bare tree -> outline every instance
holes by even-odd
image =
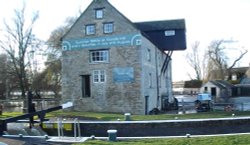
[[[36,76],[33,82],[34,89],[37,91],[47,91],[49,90],[53,92],[56,98],[58,98],[60,97],[61,81],[61,63],[57,61],[59,61],[59,60],[50,63],[46,65],[46,67],[42,72],[38,73],[37,78]]]
[[[65,24],[61,26],[56,29],[51,33],[50,37],[47,42],[48,46],[47,52],[47,56],[46,67],[44,71],[40,73],[40,74],[35,81],[37,89],[38,88],[46,88],[54,92],[55,96],[56,97],[60,97],[59,93],[61,88],[61,60],[62,42],[61,40],[62,38],[67,32],[74,23],[75,22],[77,17],[71,17],[66,19]],[[39,82],[43,82],[42,86],[36,83]]]
[[[209,61],[211,70],[217,71],[212,74],[210,72],[210,76],[213,76],[213,78],[218,79],[223,79],[221,80],[228,79],[230,78],[224,78],[230,74],[231,70],[244,56],[248,51],[237,48],[231,48],[225,45],[234,42],[231,40],[225,40],[221,39],[223,40],[215,40],[211,42],[207,52],[209,57]],[[236,53],[234,56],[235,56],[235,59],[230,61],[232,61],[232,63],[230,65],[229,57],[227,54],[227,52],[233,50],[231,49],[237,50],[239,53],[238,57]],[[217,76],[214,75],[216,74]]]
[[[0,99],[5,99],[6,87],[6,79],[7,75],[6,71],[7,67],[7,56],[4,54],[0,54]]]
[[[14,18],[9,22],[4,21],[4,39],[0,40],[0,48],[2,48],[6,53],[8,57],[10,62],[12,65],[10,66],[11,72],[8,72],[12,75],[15,75],[17,79],[18,77],[19,89],[20,89],[22,98],[25,98],[25,92],[30,90],[30,82],[29,77],[28,75],[30,62],[28,58],[30,52],[34,52],[39,47],[38,43],[41,41],[38,41],[33,33],[33,28],[35,23],[38,18],[38,12],[34,12],[32,17],[31,20],[26,21],[26,14],[25,12],[26,6],[24,3],[21,9],[15,9],[14,12]]]
[[[188,62],[191,67],[192,67],[195,72],[195,79],[198,80],[203,80],[203,58],[201,53],[199,49],[200,42],[196,41],[192,46],[191,52],[188,52],[186,55],[187,62]],[[190,76],[191,78],[191,75]]]

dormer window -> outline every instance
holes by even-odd
[[[95,15],[96,19],[102,19],[104,14],[103,9],[96,9],[95,11]]]
[[[166,30],[165,32],[165,36],[168,36],[166,37],[170,36],[174,36],[175,34],[175,30]]]
[[[147,51],[147,59],[150,63],[151,59],[151,50],[149,48]]]

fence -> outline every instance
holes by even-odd
[[[213,109],[216,110],[232,111],[250,111],[250,103],[213,103],[212,106],[213,104]]]
[[[213,109],[211,110],[224,111],[229,111],[227,112],[234,111],[250,111],[250,103],[211,103],[210,106]],[[179,105],[179,111],[184,111],[195,112],[191,110],[196,110],[195,105],[195,103],[193,102],[179,102],[178,107]]]

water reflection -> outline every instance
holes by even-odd
[[[5,101],[0,101],[0,104],[4,105],[3,106],[3,112],[22,112],[23,110],[23,101],[21,100],[15,100],[7,101],[3,100]],[[36,111],[39,111],[53,107],[58,106],[60,102],[59,100],[45,100],[39,99],[41,100],[35,100],[32,102],[36,104],[35,105]]]
[[[31,128],[30,128],[28,123],[8,123],[7,126],[8,130],[7,130],[6,134],[11,135],[17,135],[21,134],[27,136],[43,136],[47,134],[47,133],[44,132],[39,126],[35,126]]]
[[[175,98],[177,99],[179,103],[178,102],[179,107],[178,112],[177,110],[176,114],[186,114],[197,113],[196,109],[195,108],[195,103],[194,103],[197,98],[196,96],[186,95],[176,95]]]
[[[183,102],[181,101],[188,102],[195,102],[193,101],[197,100],[197,96],[191,95],[177,95],[173,97],[177,98],[178,102]]]
[[[23,111],[23,107],[4,107],[3,112],[22,112]]]

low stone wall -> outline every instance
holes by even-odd
[[[118,137],[131,137],[154,136],[179,136],[188,134],[195,135],[221,134],[234,133],[239,133],[250,132],[250,117],[244,117],[240,118],[215,119],[208,119],[200,120],[202,119],[192,120],[181,120],[159,121],[119,121],[97,122],[80,122],[81,132],[82,136],[89,136],[94,135],[99,137],[103,137],[107,136],[107,130],[111,129],[115,129],[118,131],[117,134]],[[56,122],[46,122],[43,126],[48,135],[57,136],[57,127]],[[74,136],[73,122],[64,122],[65,124],[64,133],[65,136]]]

